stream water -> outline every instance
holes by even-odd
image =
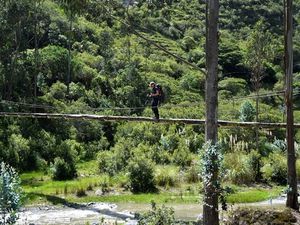
[[[116,224],[136,225],[137,221],[133,218],[135,213],[143,212],[148,210],[151,208],[150,204],[130,203],[111,204],[109,203],[88,203],[84,204],[75,204],[67,206],[37,206],[24,208],[19,215],[18,225],[63,225],[68,224],[81,225],[89,224],[93,225],[100,224],[101,220],[105,220],[106,224]],[[174,208],[175,214],[175,218],[180,219],[194,221],[202,214],[202,206],[199,204],[165,204],[165,206]],[[258,203],[242,204],[238,204],[228,207],[247,206],[258,207],[284,205],[286,199],[284,196],[278,198]]]

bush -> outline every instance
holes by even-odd
[[[99,172],[102,173],[106,173],[110,175],[111,176],[115,175],[117,173],[116,164],[115,160],[113,159],[115,158],[113,152],[105,151],[101,152],[100,152],[97,157]]]
[[[129,181],[132,192],[136,193],[143,192],[151,192],[155,191],[154,170],[154,169],[153,165],[151,161],[143,157],[137,157],[130,161],[128,167],[129,177]]]
[[[224,96],[226,98],[238,95],[238,94],[242,96],[246,94],[247,84],[247,82],[243,79],[239,78],[235,78],[227,77],[220,81],[218,85],[220,90],[223,90],[228,92],[228,95]]]
[[[254,173],[255,181],[257,181],[261,179],[261,170],[260,172],[261,164],[261,159],[262,157],[257,150],[253,150],[249,153],[248,157],[249,155],[249,162],[251,166],[252,170]]]
[[[153,202],[152,203],[152,209],[148,212],[144,213],[146,214],[141,215],[138,221],[138,225],[174,225],[175,223],[174,211],[172,208],[168,208],[163,205],[161,208],[155,206],[157,205]]]
[[[249,122],[253,121],[255,116],[256,112],[255,108],[252,106],[251,102],[247,101],[246,101],[241,105],[240,110],[240,120],[244,122]]]
[[[16,168],[19,169],[23,170],[31,168],[31,169],[36,165],[31,165],[36,163],[34,159],[32,163],[30,163],[31,158],[31,154],[29,144],[29,140],[23,137],[22,135],[18,134],[13,134],[8,138],[9,147],[8,151],[10,152],[8,160],[9,163]]]
[[[297,220],[290,209],[279,210],[261,209],[260,210],[256,209],[238,208],[229,214],[228,219],[225,223],[225,225],[232,225],[243,224],[247,225],[254,224],[260,225],[271,224],[294,224],[298,221]]]
[[[183,168],[187,166],[190,166],[192,161],[192,155],[187,147],[187,146],[180,145],[174,152],[173,155],[173,162],[177,165],[182,167]]]
[[[192,163],[192,165],[187,169],[186,173],[185,178],[188,183],[195,183],[200,181],[200,172],[198,166],[198,164],[196,163]]]
[[[245,154],[241,152],[234,152],[236,153],[231,153],[225,154],[224,159],[224,167],[226,171],[226,179],[230,181],[235,184],[249,184],[255,181],[255,172],[252,167],[251,163],[250,156]]]
[[[178,169],[174,169],[169,167],[163,167],[159,169],[158,169],[156,173],[155,180],[156,180],[156,184],[159,186],[167,187],[171,187],[175,186],[178,180]]]
[[[15,170],[9,166],[2,162],[0,166],[0,216],[1,214],[0,220],[0,224],[15,224],[16,220],[18,219],[17,212],[18,212],[21,205],[21,194],[20,181],[18,176]]]
[[[287,168],[286,157],[283,153],[274,152],[269,155],[267,159],[266,157],[263,161],[264,165],[261,170],[263,178],[268,181],[272,181],[282,185],[285,185],[287,182]]]
[[[76,196],[79,197],[83,197],[87,195],[85,190],[81,187],[77,189],[76,192]]]
[[[63,180],[72,179],[76,177],[77,176],[77,172],[76,168],[77,154],[84,150],[81,149],[83,149],[80,143],[79,143],[74,140],[65,140],[60,144],[58,149],[57,152],[57,156],[54,160],[54,164],[52,170],[53,174],[52,175],[54,180]]]
[[[64,180],[71,179],[77,176],[76,167],[75,169],[75,164],[69,163],[67,162],[63,159],[59,157],[57,157],[56,159],[55,157],[54,164],[52,170],[52,178],[55,180]]]
[[[161,146],[156,146],[154,147],[150,147],[150,156],[153,161],[158,164],[169,164],[171,161],[171,157],[168,151],[164,150]]]

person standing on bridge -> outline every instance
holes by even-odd
[[[153,81],[149,83],[149,87],[153,88],[152,89],[151,93],[149,94],[149,97],[153,98],[152,99],[151,105],[152,109],[152,110],[155,116],[154,118],[157,122],[159,119],[159,112],[158,108],[159,100],[159,94],[160,96],[159,90],[156,85]]]

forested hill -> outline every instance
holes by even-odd
[[[205,1],[188,0],[184,1],[167,0],[139,1],[124,1],[78,0],[70,1],[48,0],[0,0],[0,71],[1,111],[26,112],[93,113],[116,115],[127,115],[131,114],[152,116],[147,97],[149,81],[160,83],[166,94],[166,101],[161,110],[161,117],[204,118],[204,90],[205,76],[200,70],[187,64],[156,47],[153,43],[195,65],[205,69]],[[242,101],[236,100],[233,106],[229,99],[251,95],[254,90],[251,75],[254,68],[260,68],[261,76],[258,93],[272,93],[283,90],[283,5],[281,0],[222,0],[220,4],[220,31],[219,80],[220,118],[224,119],[239,120],[239,108]],[[153,134],[144,127],[136,130],[128,125],[82,121],[18,119],[5,118],[0,120],[0,159],[9,162],[20,170],[35,169],[45,162],[48,166],[57,156],[72,161],[74,154],[81,159],[94,158],[97,152],[110,149],[122,138],[135,138],[132,145],[138,145],[145,134],[150,139],[144,141],[151,146],[166,133],[173,129],[178,135],[178,129],[170,127],[161,128],[152,127]],[[268,122],[281,122],[282,116],[280,109],[284,102],[280,96],[269,96],[261,100],[260,120]],[[295,90],[300,86],[300,36],[299,30],[300,16],[299,12],[300,0],[295,0],[295,37],[294,41],[295,57]],[[187,134],[195,143],[192,151],[196,152],[203,142],[202,128],[197,128],[198,135]],[[182,144],[178,139],[172,151]],[[197,135],[201,139],[194,140]]]

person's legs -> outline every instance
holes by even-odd
[[[156,119],[159,119],[158,102],[158,99],[153,99],[152,102],[152,110],[154,114]]]

